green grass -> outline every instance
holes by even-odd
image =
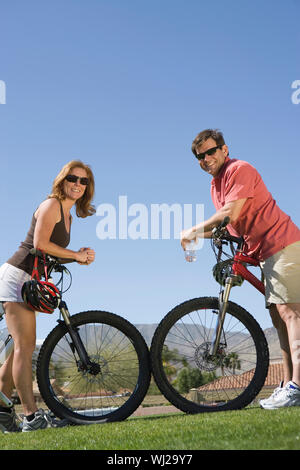
[[[28,433],[0,434],[0,450],[7,450],[200,450],[293,450],[300,449],[300,408],[296,407],[269,411],[254,407],[239,411],[189,415],[180,414],[164,416],[131,418],[124,422],[85,426],[74,426],[58,429],[49,429]]]

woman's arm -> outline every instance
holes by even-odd
[[[87,251],[75,251],[60,247],[60,246],[50,241],[51,235],[56,224],[60,221],[61,215],[60,208],[60,204],[58,200],[54,198],[49,198],[40,205],[35,214],[36,222],[33,241],[34,247],[48,254],[59,258],[63,258],[77,261],[83,263],[87,262]]]

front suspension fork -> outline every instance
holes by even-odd
[[[230,292],[233,286],[234,276],[232,275],[226,278],[224,291],[223,289],[219,296],[219,309],[217,321],[214,333],[213,340],[211,344],[210,354],[215,356],[219,348],[219,345],[226,313]]]
[[[78,333],[78,329],[73,327],[71,323],[71,317],[66,304],[64,301],[61,301],[59,308],[63,318],[69,334],[72,340],[74,348],[78,354],[80,361],[80,365],[83,370],[87,370],[91,367],[91,362],[87,353],[84,345]]]

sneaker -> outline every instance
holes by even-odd
[[[33,420],[29,421],[27,419],[24,415],[23,422],[22,432],[28,432],[46,428],[55,427],[55,428],[64,426],[67,424],[62,420],[58,420],[53,417],[50,412],[45,412],[44,410],[40,409],[39,410],[35,412],[35,416]]]
[[[274,403],[274,400],[278,393],[282,390],[283,386],[283,381],[281,381],[278,387],[275,388],[273,392],[269,398],[260,400],[259,403],[262,408],[264,408],[270,406]]]
[[[0,412],[0,428],[2,432],[18,432],[22,431],[22,426],[20,421],[19,421],[14,409],[13,407],[11,411],[12,412]]]
[[[290,380],[285,387],[280,387],[275,396],[273,396],[272,400],[268,399],[266,400],[262,400],[260,403],[261,407],[265,409],[275,409],[285,407],[296,406],[300,406],[300,388]],[[261,402],[264,402],[263,405]]]

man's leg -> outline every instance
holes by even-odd
[[[275,328],[276,328],[279,340],[283,362],[283,372],[284,374],[282,378],[283,380],[283,385],[292,380],[293,374],[293,367],[290,349],[289,343],[289,339],[286,325],[285,323],[279,314],[276,305],[272,304],[269,310],[272,321]]]
[[[275,327],[278,333],[283,359],[284,377],[284,383],[275,389],[272,395],[267,399],[260,401],[260,407],[267,409],[274,409],[292,406],[300,406],[300,304],[277,304],[276,308],[273,304],[270,313]]]
[[[290,303],[288,304],[277,304],[276,306],[280,317],[286,326],[289,344],[291,363],[292,361],[292,376],[291,380],[295,383],[300,387],[300,303]]]

